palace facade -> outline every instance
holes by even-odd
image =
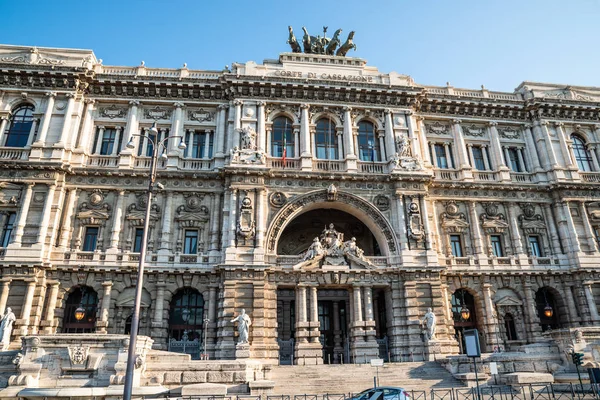
[[[420,85],[407,75],[380,72],[360,58],[283,52],[276,61],[236,63],[219,71],[102,65],[92,51],[0,45],[0,313],[9,306],[16,315],[11,347],[18,348],[23,335],[65,333],[129,333],[145,211],[150,207],[151,226],[143,291],[140,333],[154,339],[153,348],[219,359],[235,359],[237,333],[231,321],[243,308],[252,320],[249,333],[250,357],[271,362],[302,364],[337,363],[379,356],[393,362],[462,352],[462,330],[477,327],[484,351],[507,350],[543,340],[549,329],[598,326],[600,293],[599,245],[600,223],[600,89],[525,82],[511,93]],[[153,142],[161,141],[155,201],[147,205],[146,193]],[[421,320],[430,307],[437,318],[434,336],[429,338]],[[86,311],[81,321],[74,317],[78,307]]]

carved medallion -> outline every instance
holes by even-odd
[[[99,112],[100,117],[103,117],[111,119],[119,118],[123,118],[126,114],[126,110],[122,108],[120,108],[113,104],[113,105],[110,106],[106,108],[101,108]]]
[[[214,120],[214,112],[210,112],[201,108],[197,110],[192,110],[188,111],[188,119],[191,120],[199,122],[210,121]]]
[[[374,199],[374,203],[377,208],[381,211],[385,211],[389,210],[390,206],[390,201],[388,197],[384,195],[377,195]]]
[[[279,208],[283,206],[287,201],[287,198],[285,194],[281,192],[275,192],[270,195],[269,199],[270,203],[273,207]]]
[[[150,109],[144,109],[144,116],[146,119],[159,120],[163,120],[170,119],[171,115],[171,111],[167,109],[157,106],[155,107]]]

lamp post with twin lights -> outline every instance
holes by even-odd
[[[155,122],[151,127],[150,132],[154,138],[146,134],[134,134],[126,146],[129,149],[134,149],[135,145],[133,141],[133,136],[137,136],[148,141],[152,144],[152,153],[150,161],[150,171],[148,182],[147,197],[142,239],[140,252],[134,306],[131,322],[130,342],[129,344],[123,395],[123,400],[130,400],[132,393],[134,366],[136,355],[136,345],[139,322],[140,306],[143,283],[143,274],[147,248],[148,234],[151,210],[151,204],[155,186],[162,190],[163,186],[159,183],[155,183],[158,158],[164,161],[167,157],[165,144],[168,140],[181,139],[178,148],[184,150],[186,146],[181,136],[169,136],[160,140]]]

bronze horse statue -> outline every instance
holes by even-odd
[[[339,46],[341,42],[339,38],[340,33],[341,35],[342,29],[337,29],[339,30],[336,30],[332,38],[327,45],[325,50],[325,54],[330,55],[334,55],[336,49],[338,45]]]
[[[325,50],[330,41],[326,36],[327,27],[324,27],[324,37],[316,36],[310,36],[306,28],[307,27],[303,27],[304,34],[303,39],[304,52],[306,53],[325,54]]]
[[[352,49],[356,50],[356,45],[353,43],[354,31],[351,31],[349,34],[347,39],[345,43],[337,50],[336,55],[337,56],[346,56],[347,52],[352,48]]]
[[[290,44],[293,53],[301,53],[302,49],[295,36],[293,32],[293,30],[292,26],[288,26],[289,32],[289,37],[287,42],[285,43]]]

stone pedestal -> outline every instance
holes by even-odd
[[[247,342],[242,344],[240,343],[236,345],[235,358],[238,359],[246,359],[250,358],[250,346]]]
[[[323,354],[322,347],[320,343],[297,343],[296,344],[294,357],[297,365],[319,365],[323,364]]]

